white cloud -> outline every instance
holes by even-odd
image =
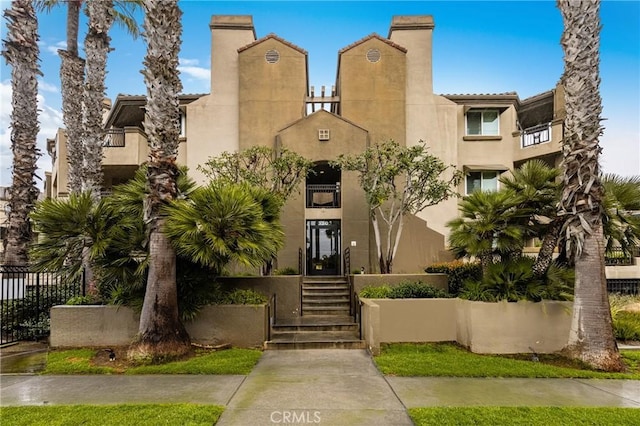
[[[59,91],[58,87],[53,84],[48,83],[43,80],[38,80],[38,89],[45,92],[58,93]]]
[[[51,161],[46,149],[46,142],[47,138],[55,137],[57,129],[63,125],[62,117],[62,113],[48,105],[45,97],[41,94],[38,95],[39,120],[40,130],[37,137],[37,146],[40,151],[41,155],[37,162],[38,169],[37,174],[41,180],[36,180],[37,186],[42,190],[44,187],[44,170],[51,170]],[[13,156],[11,149],[11,131],[10,127],[11,99],[12,90],[10,81],[0,81],[0,186],[11,186],[11,167]]]
[[[197,59],[179,58],[179,62],[181,66],[195,66],[199,65],[199,60]]]
[[[58,54],[58,50],[60,49],[65,50],[66,48],[66,41],[59,41],[53,44],[49,44],[45,42],[41,41],[37,44],[39,44],[41,51],[45,51],[57,56]]]
[[[198,80],[208,81],[210,78],[210,70],[206,68],[191,66],[179,66],[178,68],[181,73]]]

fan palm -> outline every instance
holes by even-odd
[[[463,198],[459,203],[460,217],[448,222],[447,226],[451,229],[449,240],[451,249],[457,257],[474,256],[480,259],[484,272],[492,262],[496,256],[504,259],[521,253],[523,245],[524,228],[521,223],[523,218],[529,216],[529,211],[518,207],[519,200],[515,193],[509,190],[488,192],[477,191]]]
[[[8,22],[7,38],[4,42],[2,54],[11,66],[12,102],[11,125],[11,145],[13,153],[12,182],[10,193],[7,242],[4,263],[11,265],[26,265],[28,261],[28,245],[33,237],[29,219],[29,214],[33,208],[39,192],[35,184],[36,161],[39,155],[36,143],[36,138],[39,130],[37,93],[38,89],[37,76],[41,74],[39,66],[38,23],[32,0],[14,0],[3,13]]]
[[[640,176],[623,177],[613,174],[604,174],[602,178],[605,194],[603,201],[604,212],[603,221],[603,228],[606,241],[606,251],[610,250],[615,246],[620,246],[626,255],[632,255],[633,249],[640,245]]]
[[[596,368],[608,371],[621,371],[624,367],[619,354],[613,333],[611,316],[607,294],[604,261],[605,248],[602,221],[604,191],[599,172],[598,156],[601,150],[598,139],[602,131],[601,120],[602,104],[599,90],[600,0],[575,1],[571,0],[561,0],[557,2],[565,25],[561,41],[564,52],[565,67],[562,81],[565,91],[566,118],[563,145],[563,189],[558,214],[565,217],[562,233],[569,261],[575,265],[575,293],[571,331],[566,349],[568,355],[579,359]]]
[[[220,273],[225,266],[231,262],[252,266],[259,266],[266,260],[272,258],[283,245],[284,234],[278,221],[279,213],[277,197],[263,189],[237,184],[226,184],[219,181],[215,181],[206,187],[199,188],[192,192],[189,199],[176,201],[167,208],[167,220],[165,231],[176,248],[178,254],[211,269],[216,273]]]
[[[182,355],[190,350],[190,339],[179,317],[176,283],[176,255],[167,235],[162,232],[166,221],[162,209],[177,197],[176,178],[179,172],[176,161],[180,130],[180,115],[178,95],[182,88],[178,68],[178,56],[181,44],[182,27],[181,23],[182,13],[176,1],[144,0],[143,5],[145,38],[147,45],[143,74],[147,91],[147,100],[144,126],[148,137],[149,151],[149,161],[147,167],[147,195],[144,202],[144,220],[149,234],[149,267],[145,294],[136,341],[130,348],[129,355],[135,359],[155,360]]]

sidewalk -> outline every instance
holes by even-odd
[[[363,350],[285,350],[266,352],[249,376],[150,375],[146,376],[59,376],[1,375],[0,405],[156,403],[177,403],[182,402],[224,405],[226,409],[217,425],[270,425],[278,423],[314,423],[338,425],[412,425],[405,408],[436,406],[600,406],[640,408],[640,381],[587,379],[508,379],[486,378],[385,377],[379,373],[367,352]]]

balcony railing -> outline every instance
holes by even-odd
[[[522,148],[524,148],[552,141],[552,130],[551,123],[546,123],[540,125],[534,126],[526,129],[522,132],[521,139],[521,144]]]
[[[606,251],[605,256],[605,264],[608,266],[629,266],[634,264],[634,258],[640,255],[637,248],[632,248],[626,252],[620,247],[615,247]]]
[[[125,130],[122,128],[112,128],[107,130],[103,144],[103,147],[125,147]]]
[[[340,184],[308,184],[306,187],[306,208],[340,208]]]

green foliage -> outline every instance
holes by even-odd
[[[171,425],[179,425],[202,426],[215,424],[224,410],[223,406],[211,405],[183,404],[121,404],[117,405],[66,405],[42,406],[2,407],[2,420],[7,424],[18,426],[45,425],[51,426],[72,425],[98,426],[113,425],[156,426],[160,424]]]
[[[538,302],[544,299],[551,300],[572,300],[574,275],[572,270],[553,263],[543,277],[536,277],[532,269],[535,259],[526,256],[498,263],[490,264],[481,279],[466,279],[464,288],[460,293],[460,297],[467,300],[493,302],[504,300],[511,302],[515,302],[519,300],[526,300]]]
[[[99,297],[94,295],[86,295],[84,296],[74,296],[67,300],[66,305],[98,305],[102,304],[102,303]]]
[[[359,294],[359,298],[370,298],[375,299],[388,298],[391,293],[391,287],[387,285],[382,285],[380,286],[367,286],[362,289]]]
[[[640,216],[631,213],[640,210],[640,176],[623,177],[613,174],[603,174],[602,179],[605,194],[603,200],[603,230],[606,240],[606,248],[609,252],[614,246],[620,246],[625,254],[630,255],[634,248],[640,247]]]
[[[191,193],[189,199],[175,201],[166,209],[168,214],[165,231],[171,240],[178,254],[214,271],[221,271],[230,261],[249,266],[259,266],[275,256],[284,243],[284,234],[279,221],[278,202],[270,193],[263,189],[242,184],[229,184],[222,181],[215,181],[206,187],[198,188]]]
[[[275,196],[281,207],[297,188],[312,168],[313,163],[296,153],[285,148],[280,149],[278,153],[269,147],[261,146],[255,146],[239,152],[223,152],[220,156],[211,158],[203,165],[197,168],[213,181],[220,180],[224,182],[234,184],[245,183],[252,187],[262,188]]]
[[[212,302],[218,304],[247,305],[258,305],[266,303],[268,299],[263,295],[251,289],[235,289],[219,295],[217,299]]]
[[[379,298],[402,299],[431,298],[446,298],[450,297],[445,291],[419,281],[415,282],[406,281],[399,284],[398,286],[392,287],[388,285],[376,286],[368,286],[363,288],[359,293],[359,297],[364,298]]]
[[[297,275],[299,274],[297,270],[292,267],[286,267],[277,269],[274,271],[274,275]]]
[[[477,191],[464,197],[459,203],[460,216],[448,222],[447,225],[451,230],[449,237],[450,248],[457,257],[478,257],[484,266],[492,263],[496,257],[504,261],[514,254],[518,254],[522,252],[526,230],[522,225],[523,218],[529,217],[529,210],[519,208],[519,201],[514,192],[507,190],[488,192]]]
[[[640,341],[640,312],[635,312],[619,311],[613,319],[614,332],[616,339],[626,341]]]
[[[408,411],[415,425],[419,426],[436,424],[446,426],[470,425],[477,426],[512,425],[528,426],[533,425],[558,425],[563,424],[580,425],[633,424],[637,422],[637,412],[632,408],[586,407],[486,407],[445,407],[411,408]]]
[[[377,246],[380,259],[381,273],[390,273],[395,253],[395,242],[401,234],[403,215],[414,214],[457,195],[456,187],[462,176],[454,167],[447,165],[438,158],[428,153],[428,149],[423,141],[413,146],[403,146],[391,140],[383,143],[372,145],[359,155],[351,156],[340,155],[336,161],[329,164],[334,167],[340,167],[345,171],[357,172],[360,185],[364,191],[376,231],[383,224],[387,229],[375,233]],[[388,235],[388,243],[384,253],[379,233]]]
[[[540,362],[531,362],[529,353],[521,360],[513,356],[485,355],[470,352],[456,344],[448,343],[425,343],[419,344],[395,343],[381,346],[381,354],[373,358],[382,374],[398,376],[471,377],[500,377],[545,378],[579,378],[636,379],[640,378],[640,369],[631,367],[631,363],[640,358],[640,354],[633,350],[620,351],[629,368],[629,373],[608,373],[590,369],[586,364],[554,355],[538,354]]]
[[[480,264],[476,262],[465,262],[458,260],[450,262],[445,262],[431,265],[425,269],[425,272],[430,273],[445,273],[448,277],[448,290],[449,294],[455,297],[461,292],[464,287],[464,282],[469,279],[480,280],[482,273]]]

